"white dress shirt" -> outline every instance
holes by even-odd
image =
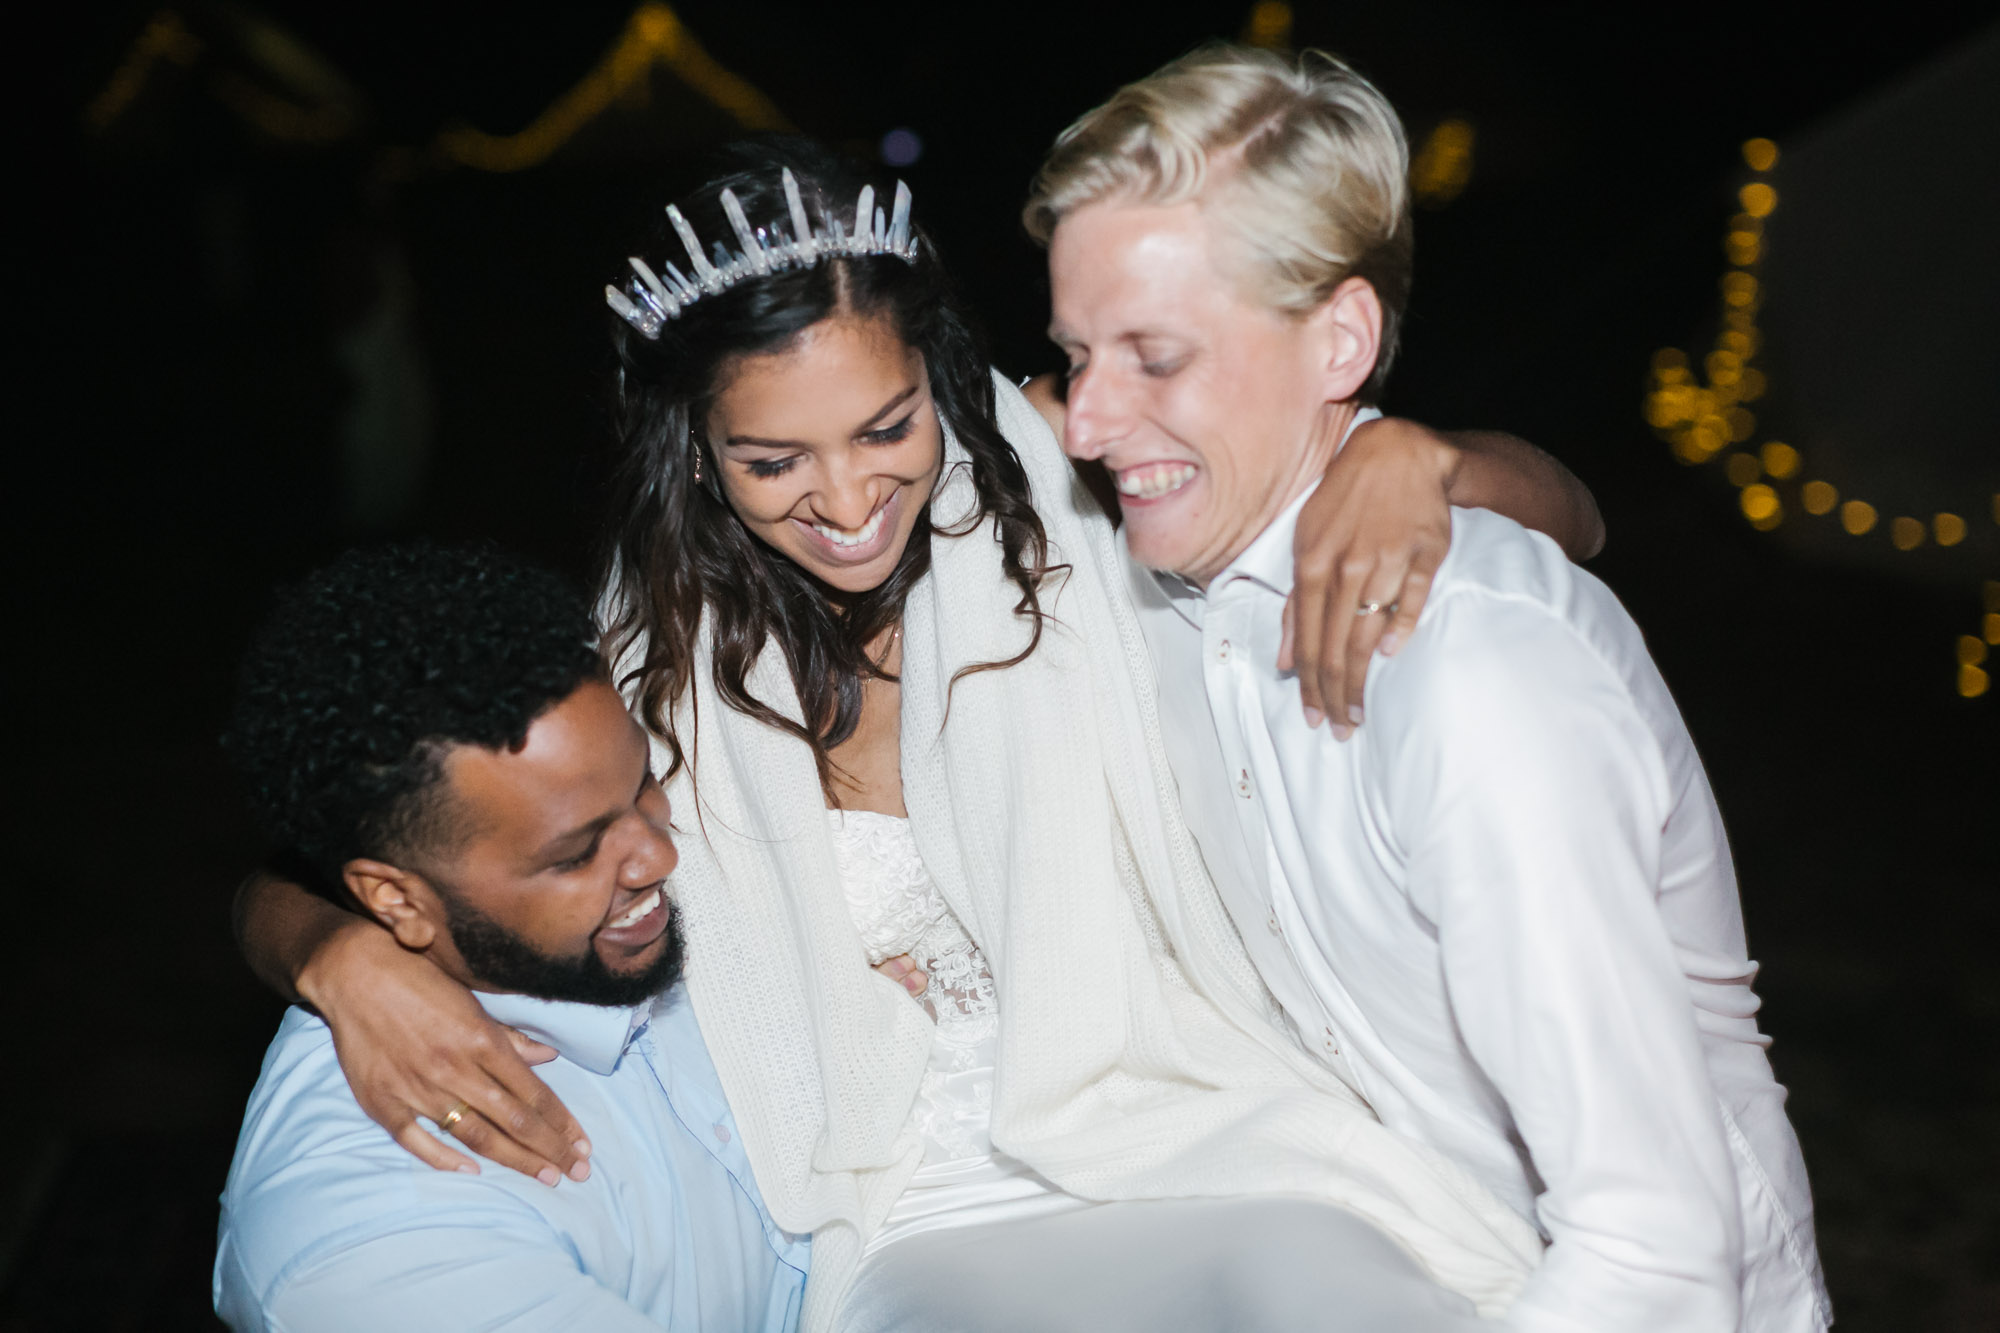
[[[359,1109],[341,1072],[325,1023],[300,1008],[287,1012],[251,1099],[225,1192],[214,1278],[215,1309],[236,1330],[442,1333],[459,1329],[624,1333],[658,1329],[790,1333],[798,1324],[809,1242],[778,1229],[761,1202],[737,1131],[682,989],[677,987],[655,1002],[628,1010],[478,993],[490,1015],[556,1047],[561,1056],[537,1071],[583,1124],[593,1143],[591,1178],[552,1188],[489,1162],[478,1175],[439,1172],[409,1155]]]
[[[1520,1329],[1679,1331],[1810,1333],[1828,1323],[1802,1160],[1764,1051],[1732,865],[1718,812],[1687,731],[1630,618],[1598,580],[1569,564],[1552,542],[1490,512],[1453,510],[1452,542],[1413,639],[1395,658],[1375,657],[1366,684],[1366,722],[1346,744],[1304,723],[1295,676],[1274,670],[1301,498],[1202,594],[1131,564],[1132,586],[1159,675],[1168,747],[1190,824],[1251,953],[1306,1042],[1359,1090],[1388,1125],[1447,1152],[1544,1231],[1552,1246],[1509,1318]]]

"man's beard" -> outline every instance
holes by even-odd
[[[657,960],[637,973],[615,973],[603,963],[592,944],[573,959],[542,953],[454,893],[442,893],[450,936],[464,963],[483,987],[519,993],[542,999],[614,1007],[636,1006],[671,987],[681,979],[684,943],[679,927],[677,906],[670,901],[662,904],[669,914],[663,934],[665,946]]]

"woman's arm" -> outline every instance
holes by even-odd
[[[1295,537],[1296,581],[1285,611],[1285,639],[1277,665],[1297,671],[1308,723],[1331,717],[1342,740],[1362,721],[1362,689],[1369,659],[1377,649],[1391,655],[1414,631],[1431,583],[1450,543],[1449,506],[1488,508],[1553,537],[1572,559],[1586,559],[1602,548],[1605,528],[1588,489],[1555,459],[1517,437],[1495,432],[1440,433],[1412,422],[1384,418],[1356,428],[1301,513]],[[1358,615],[1370,603],[1385,610]]]
[[[450,1132],[470,1150],[554,1186],[564,1173],[577,1180],[588,1178],[589,1141],[566,1107],[528,1067],[555,1057],[553,1050],[491,1019],[470,992],[420,955],[401,948],[388,930],[266,871],[251,875],[238,890],[234,916],[239,942],[255,974],[286,998],[310,1004],[328,1022],[343,1071],[361,1108],[413,1154],[439,1170],[479,1171],[472,1159],[447,1147],[419,1123],[419,1116],[437,1122],[462,1101],[469,1108]]]

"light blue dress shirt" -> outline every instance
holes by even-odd
[[[809,1241],[778,1229],[763,1203],[683,988],[629,1010],[479,994],[490,1015],[556,1047],[561,1057],[537,1070],[585,1127],[593,1144],[591,1179],[551,1187],[488,1162],[478,1175],[438,1172],[411,1157],[361,1111],[349,1090],[324,1022],[298,1008],[287,1012],[253,1091],[224,1195],[213,1291],[217,1311],[235,1330],[451,1333],[457,1330],[683,1330],[792,1332],[800,1314]]]

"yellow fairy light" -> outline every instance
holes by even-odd
[[[1961,696],[1967,698],[1975,698],[1984,695],[1991,684],[1987,671],[1975,666],[1960,666],[1958,673],[1958,691]]]
[[[1776,479],[1783,480],[1791,478],[1799,469],[1801,461],[1798,451],[1788,444],[1772,441],[1761,446],[1760,455],[1764,470]]]
[[[1950,513],[1939,513],[1934,516],[1932,527],[1934,537],[1939,545],[1947,547],[1956,545],[1965,539],[1967,532],[1967,525],[1963,517]]]
[[[1774,527],[1782,520],[1782,505],[1775,491],[1767,485],[1760,483],[1746,486],[1739,497],[1739,505],[1746,518],[1759,529]],[[1736,456],[1747,458],[1747,454]]]
[[[1679,348],[1664,348],[1656,351],[1651,358],[1652,369],[1657,373],[1678,369],[1685,370],[1687,365],[1687,358]]]
[[[1988,654],[1988,645],[1980,638],[1969,634],[1958,637],[1957,646],[1957,662],[1963,666],[1977,666],[1984,662]]]
[[[1989,644],[2000,645],[2000,613],[1989,612],[1983,618],[1983,638]]]
[[[1740,443],[1748,440],[1755,431],[1756,421],[1755,415],[1740,407],[1734,407],[1727,413],[1728,437],[1732,442]]]
[[[1898,550],[1907,551],[1912,550],[1923,543],[1927,534],[1925,526],[1920,520],[1906,516],[1899,516],[1891,522],[1891,541]]]
[[[1725,474],[1732,483],[1739,487],[1747,487],[1759,479],[1762,469],[1756,456],[1748,453],[1737,452],[1730,454],[1724,465]]]
[[[1726,303],[1734,307],[1747,307],[1756,300],[1758,291],[1758,280],[1747,272],[1730,272],[1723,277],[1720,284]]]
[[[1745,185],[1739,192],[1738,198],[1745,212],[1756,218],[1764,218],[1774,211],[1778,198],[1776,190],[1766,183],[1759,181]]]
[[[1873,506],[1864,501],[1850,500],[1841,506],[1841,521],[1844,528],[1851,535],[1863,535],[1872,530],[1878,521],[1877,512]]]
[[[1745,161],[1754,172],[1767,172],[1775,163],[1778,157],[1778,147],[1771,139],[1759,137],[1750,139],[1743,144],[1741,150]]]
[[[1290,5],[1279,0],[1260,0],[1252,8],[1245,27],[1244,38],[1248,44],[1269,49],[1282,49],[1289,46],[1294,22],[1293,11]]]
[[[1806,483],[1801,489],[1801,503],[1808,513],[1817,516],[1824,515],[1832,511],[1838,500],[1838,490],[1829,483],[1819,480],[1814,480]]]

